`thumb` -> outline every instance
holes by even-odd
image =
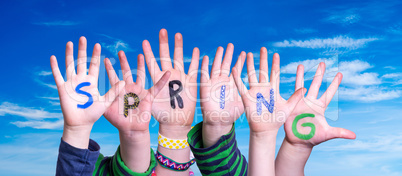
[[[287,102],[288,106],[292,112],[293,110],[299,101],[303,98],[305,94],[307,89],[305,88],[301,88],[299,89],[293,93],[291,97],[289,98]]]
[[[167,72],[166,71],[159,81],[151,88],[150,88],[149,92],[147,96],[150,96],[151,102],[152,102],[154,98],[162,89],[168,81],[171,75],[171,73],[172,72],[168,71]]]
[[[107,109],[109,107],[122,90],[123,89],[125,85],[125,81],[119,81],[119,82],[112,86],[112,87],[104,96],[105,98],[104,105]]]
[[[350,139],[354,139],[356,138],[356,134],[353,132],[349,130],[343,128],[335,127],[331,127],[329,133],[328,138],[329,136],[329,139],[339,138]]]

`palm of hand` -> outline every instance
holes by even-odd
[[[331,135],[330,136],[331,128],[328,124],[325,118],[324,113],[326,108],[324,104],[318,100],[306,98],[302,98],[296,106],[293,112],[292,112],[284,126],[285,131],[286,135],[286,139],[291,143],[295,144],[316,145],[330,139]],[[294,118],[302,114],[314,114],[314,117],[310,116],[305,118],[298,120]],[[305,123],[312,123],[313,127],[302,127],[301,125]],[[294,128],[295,124],[296,126],[295,130]]]
[[[57,60],[55,56],[51,56],[50,60],[53,74],[58,89],[60,100],[60,102],[64,118],[65,126],[77,127],[82,126],[92,127],[95,121],[97,121],[109,106],[114,99],[118,91],[123,88],[124,83],[117,82],[104,96],[100,96],[97,86],[99,71],[101,47],[98,43],[95,45],[89,69],[87,75],[87,56],[86,54],[87,42],[85,37],[80,37],[78,49],[79,47],[77,62],[77,73],[75,70],[73,51],[73,42],[68,42],[66,46],[66,73],[67,81],[65,82],[58,66]]]
[[[106,109],[106,107],[100,102],[104,101],[102,97],[100,97],[95,78],[87,75],[83,76],[78,76],[76,75],[62,85],[58,88],[60,98],[60,102],[63,114],[65,118],[65,124],[72,126],[79,126],[92,123],[96,122]],[[88,92],[92,96],[93,100],[93,104],[87,108],[83,109],[76,106],[79,104],[84,104],[88,101],[88,97],[82,94],[78,94],[75,89],[79,84],[84,82],[89,82],[91,86],[86,86],[81,88],[82,91]],[[87,117],[83,120],[82,117]]]
[[[183,72],[176,69],[168,69],[170,70],[163,71],[158,74],[156,80],[159,80],[162,75],[167,71],[171,71],[171,76],[168,82],[168,84],[161,89],[160,93],[156,96],[152,105],[152,115],[156,118],[158,122],[164,124],[187,125],[191,125],[192,121],[191,119],[193,118],[197,99],[197,83],[190,82],[190,77]],[[180,81],[181,85],[183,89],[177,94],[182,100],[184,106],[180,107],[178,98],[171,97],[170,92],[178,91],[179,85],[172,82],[173,81]],[[171,98],[174,102],[174,109],[171,105]],[[169,83],[173,85],[173,89],[172,91],[170,87]]]
[[[249,98],[243,98],[244,103],[246,107],[246,114],[248,118],[250,129],[255,132],[259,132],[266,131],[272,129],[279,129],[285,122],[289,113],[293,110],[288,107],[287,101],[280,96],[270,85],[266,87],[255,87],[249,90],[245,97]],[[270,102],[270,94],[271,88],[274,92],[274,108],[272,112],[269,112],[269,109],[261,102],[261,110],[257,110],[257,102],[258,104],[257,95],[258,93],[263,95],[267,102]]]
[[[160,93],[154,98],[152,106],[152,114],[160,124],[166,124],[176,126],[178,125],[183,126],[190,126],[193,120],[197,98],[197,76],[199,57],[199,52],[198,48],[194,48],[191,63],[188,70],[188,74],[184,73],[183,52],[183,39],[181,34],[177,33],[175,36],[174,63],[174,67],[173,68],[169,50],[167,31],[162,29],[159,35],[160,63],[161,61],[162,70],[160,69],[153,53],[150,44],[146,39],[143,43],[143,49],[147,65],[154,84],[159,81],[166,72],[170,72],[171,76],[168,81],[168,84],[162,87]]]
[[[168,79],[171,73],[162,75],[159,81],[151,88],[147,90],[144,88],[145,84],[145,68],[144,57],[142,54],[138,55],[138,60],[137,79],[134,83],[131,70],[124,52],[120,51],[118,54],[123,74],[123,77],[126,84],[125,88],[121,92],[104,114],[105,118],[113,125],[121,131],[143,131],[148,130],[151,117],[151,111],[154,95],[157,95]],[[119,81],[119,79],[109,59],[105,58],[105,66],[107,70],[110,83],[112,85]]]
[[[244,111],[243,103],[233,79],[231,75],[230,77],[224,76],[218,76],[220,77],[213,78],[209,80],[200,87],[200,92],[202,111],[204,115],[204,123],[215,123],[229,125],[233,124]]]
[[[324,94],[318,100],[317,97],[325,71],[325,64],[321,62],[318,67],[314,78],[307,96],[299,101],[289,118],[285,123],[284,128],[286,135],[286,139],[289,143],[305,145],[311,147],[331,139],[336,138],[354,139],[356,136],[353,132],[342,128],[332,127],[326,121],[324,113],[326,109],[336,92],[342,79],[342,74],[338,73]],[[300,65],[298,66],[296,80],[296,89],[303,87],[304,67]]]
[[[246,88],[240,77],[243,63],[236,64],[233,70],[237,87],[238,88],[244,103],[246,114],[251,131],[256,132],[277,131],[283,124],[295,106],[302,96],[301,94],[301,90],[297,90],[288,100],[282,98],[279,92],[279,79],[280,75],[279,58],[279,54],[274,54],[273,58],[270,82],[268,82],[268,71],[267,50],[263,47],[260,52],[260,79],[258,82],[255,73],[254,62],[252,53],[247,54],[247,68],[250,90]],[[274,101],[271,101],[272,97]]]
[[[150,122],[151,116],[152,101],[150,100],[150,96],[147,96],[149,91],[134,83],[126,84],[125,88],[119,95],[112,104],[107,110],[104,115],[109,121],[113,125],[117,128],[122,131],[142,131],[147,130]],[[128,109],[128,113],[127,117],[124,113],[125,109],[125,96],[129,93],[133,93],[138,96],[139,100],[138,106],[133,109]],[[135,103],[133,98],[128,98],[129,104],[131,105]]]

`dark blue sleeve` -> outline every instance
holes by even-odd
[[[100,152],[99,153],[100,148],[98,144],[94,141],[90,139],[88,149],[79,149],[74,147],[62,140],[60,144],[56,170],[56,176],[62,176],[67,175],[72,176],[81,176],[92,175],[95,168],[95,165],[99,156]]]

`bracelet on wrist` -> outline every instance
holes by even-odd
[[[165,148],[172,149],[183,149],[189,146],[187,139],[171,139],[164,136],[159,133],[158,136],[158,144],[163,147]]]
[[[195,158],[191,159],[189,162],[185,163],[179,163],[165,156],[158,151],[157,151],[155,155],[155,156],[157,160],[161,166],[170,170],[177,171],[185,171],[189,169],[191,165],[193,165],[195,162]]]

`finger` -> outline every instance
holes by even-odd
[[[218,47],[213,63],[211,70],[210,76],[211,78],[215,78],[219,76],[221,71],[220,68],[221,70],[221,65],[223,53],[223,49],[222,47]]]
[[[136,84],[144,88],[145,87],[146,75],[145,67],[144,56],[141,54],[139,54],[137,58],[137,66],[138,64],[137,73]]]
[[[61,73],[59,68],[58,65],[56,57],[53,54],[50,58],[50,62],[52,71],[55,81],[57,87],[61,86],[64,82],[64,80]]]
[[[162,89],[168,81],[170,77],[171,73],[170,71],[166,71],[158,82],[149,90],[150,92],[151,93],[146,96],[152,96],[150,97],[151,101],[152,103],[152,101],[157,95]]]
[[[178,32],[175,36],[175,40],[174,57],[174,69],[176,69],[182,72],[184,72],[183,55],[183,39],[181,34],[179,33]]]
[[[100,44],[96,43],[94,47],[92,57],[90,63],[89,72],[88,70],[88,75],[91,75],[97,78],[97,80],[99,76],[100,60],[101,48]]]
[[[65,59],[66,65],[66,70],[67,80],[70,80],[75,74],[76,76],[75,69],[73,53],[73,43],[70,41],[69,41],[66,46],[66,61]]]
[[[253,54],[250,51],[247,55],[247,69],[248,77],[250,88],[256,85],[257,85],[258,81],[257,80],[254,64]]]
[[[329,131],[329,136],[328,134],[329,139],[339,138],[350,139],[354,139],[356,138],[356,134],[353,132],[349,130],[343,128],[335,127],[331,127]]]
[[[231,63],[232,61],[233,53],[234,49],[234,45],[231,43],[229,43],[227,47],[223,61],[221,67],[221,71],[220,75],[222,75],[229,76]]]
[[[299,101],[303,98],[305,93],[306,93],[306,88],[302,88],[297,90],[296,90],[288,100],[287,103],[287,107],[289,108],[290,112],[293,111],[293,110],[296,106]]]
[[[146,40],[144,40],[142,45],[145,58],[146,63],[150,73],[151,79],[155,82],[158,80],[155,80],[156,75],[158,75],[161,71],[156,61],[150,45],[148,41]]]
[[[314,78],[311,84],[308,92],[307,97],[314,99],[316,99],[318,95],[319,91],[322,81],[325,71],[325,63],[323,62],[321,62],[317,68],[317,70],[315,74]]]
[[[170,57],[168,41],[168,37],[167,30],[165,29],[161,29],[159,35],[159,43],[160,47],[159,48],[161,64],[162,70],[168,70],[172,68],[172,65]]]
[[[299,66],[298,64],[296,76],[295,91],[303,87],[304,87],[304,67],[301,63]]]
[[[278,53],[275,53],[273,57],[272,67],[271,69],[271,73],[270,82],[271,84],[277,92],[279,94],[280,75],[280,57]]]
[[[124,51],[119,51],[118,55],[122,71],[123,75],[123,80],[126,81],[127,84],[133,83],[133,79],[131,70],[125,54]]]
[[[267,49],[264,47],[263,46],[260,50],[260,65],[259,78],[259,82],[262,83],[267,83],[269,82],[268,65],[268,58]]]
[[[239,92],[242,97],[247,93],[247,88],[244,84],[240,76],[241,72],[241,70],[239,70],[235,67],[232,68],[232,73],[233,73],[232,75],[235,82],[237,88]]]
[[[237,60],[234,67],[237,68],[238,72],[240,69],[240,75],[241,73],[242,68],[243,70],[244,61],[245,63],[246,53],[243,51],[242,51]]]
[[[87,58],[87,41],[85,37],[83,35],[79,40],[78,50],[77,67],[77,74],[82,75],[86,74],[87,64],[86,66]]]
[[[112,86],[116,84],[119,80],[119,79],[114,69],[112,64],[108,58],[105,58],[104,61],[105,67],[108,75],[109,81]]]
[[[342,80],[342,76],[343,77],[341,73],[338,73],[335,77],[330,85],[324,93],[319,100],[325,104],[327,107],[336,93],[340,84]]]
[[[125,85],[125,82],[123,81],[119,81],[118,83],[113,85],[111,89],[104,95],[105,98],[104,105],[107,109],[108,108],[119,94],[123,89]]]
[[[197,80],[198,70],[199,64],[200,52],[198,48],[196,47],[193,49],[192,60],[189,67],[188,75],[190,76],[190,80],[194,82],[198,81]]]
[[[209,75],[209,70],[208,72],[209,68],[208,70],[209,64],[209,58],[208,56],[204,56],[202,61],[201,70],[201,77],[200,79],[201,83],[205,83],[208,82],[209,78],[210,80]]]

